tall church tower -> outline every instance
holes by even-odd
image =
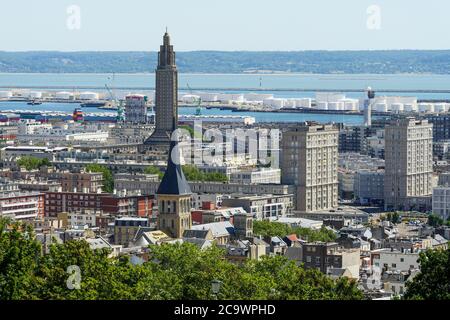
[[[169,148],[172,133],[176,128],[178,121],[178,73],[175,61],[175,54],[173,47],[170,43],[170,37],[166,29],[163,39],[163,45],[160,46],[160,50],[158,56],[158,65],[156,70],[155,115],[156,128],[150,137],[144,142],[144,149],[163,147]]]
[[[180,154],[177,141],[170,141],[170,147],[167,168],[157,191],[157,197],[159,209],[158,224],[158,229],[163,231],[174,238],[181,238],[185,230],[192,228],[191,207],[191,190],[182,170],[180,163]]]

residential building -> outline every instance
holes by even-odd
[[[411,209],[424,210],[431,207],[432,181],[433,166],[432,153],[432,129],[433,125],[426,120],[416,120],[413,118],[404,118],[393,122],[386,126],[385,131],[385,168],[384,191],[385,209],[400,209],[407,210]]]
[[[115,219],[114,226],[114,241],[116,245],[120,245],[127,246],[131,243],[135,237],[137,232],[140,228],[149,226],[149,222],[147,218],[127,217],[121,217]]]
[[[359,279],[360,256],[360,252],[359,248],[347,249],[342,248],[336,243],[332,242],[328,243],[320,242],[314,242],[310,243],[302,243],[302,260],[305,268],[315,268],[326,274],[333,273],[333,269],[341,269],[344,273],[347,269],[350,278]]]
[[[56,215],[61,212],[72,212],[97,211],[102,211],[116,216],[120,215],[127,216],[149,217],[153,215],[153,196],[148,196],[129,194],[90,193],[72,192],[47,192],[45,195],[45,215],[51,217]]]
[[[450,186],[446,187],[439,187],[433,188],[432,199],[432,212],[440,217],[445,220],[449,220],[450,218]]]
[[[372,250],[371,253],[371,262],[372,266],[381,268],[382,272],[389,271],[399,270],[400,271],[407,271],[417,269],[420,267],[418,260],[419,256],[419,250],[396,250],[392,248],[382,248],[384,249]]]
[[[256,220],[269,219],[275,219],[289,215],[293,207],[293,195],[263,195],[240,195],[232,196],[228,198],[224,197],[222,200],[222,205],[226,207],[242,207],[247,212],[253,215]]]
[[[282,139],[282,183],[289,184],[294,184],[297,188],[296,209],[302,211],[315,211],[334,208],[338,206],[338,136],[339,132],[333,125],[312,125],[306,124],[295,129],[285,132]]]
[[[281,180],[281,169],[261,169],[259,170],[244,170],[235,172],[230,174],[230,182],[244,184],[279,184]]]
[[[354,185],[353,183],[354,191],[354,197],[357,202],[361,204],[379,204],[383,203],[384,195],[384,177],[385,171],[382,169],[374,171],[364,170],[357,171],[354,178]]]
[[[9,191],[0,191],[0,217],[9,217],[18,220],[33,219],[44,216],[44,194],[37,192]]]
[[[201,230],[206,231],[211,230],[212,236],[217,245],[223,245],[229,242],[233,238],[235,234],[235,230],[232,224],[228,220],[223,222],[216,222],[205,224],[198,225],[194,225],[189,229],[198,231]]]
[[[147,113],[146,96],[139,94],[126,95],[125,116],[125,120],[127,123],[142,124],[147,123]]]

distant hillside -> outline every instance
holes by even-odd
[[[450,74],[450,50],[440,51],[421,51],[408,50],[404,51],[312,51],[290,52],[231,52],[209,51],[177,52],[177,64],[181,73],[229,73],[266,72],[319,73],[323,74],[340,73],[367,73],[376,74],[399,73],[423,73]],[[132,73],[153,72],[156,66],[157,52],[0,52],[0,72],[22,73]]]

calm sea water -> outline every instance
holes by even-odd
[[[269,88],[280,89],[290,89],[294,88],[307,89],[362,89],[370,86],[374,89],[398,90],[396,93],[384,93],[377,90],[377,95],[402,95],[415,96],[421,99],[450,99],[450,94],[403,92],[401,90],[445,90],[450,89],[450,75],[429,75],[407,74],[384,75],[362,74],[347,75],[275,74],[179,74],[179,88],[190,86],[194,91],[198,88],[209,88],[213,90],[223,88],[259,88],[266,89],[268,93],[272,93],[277,97],[315,97],[315,92],[275,91],[271,92]],[[155,79],[154,74],[92,74],[0,74],[0,87],[29,86],[65,86],[75,91],[79,87],[87,86],[103,88],[107,85],[111,87],[127,87],[150,88],[154,87]],[[362,124],[363,116],[355,115],[312,114],[290,113],[232,112],[228,110],[203,109],[203,115],[246,115],[255,117],[257,122],[288,122],[317,121],[322,123],[339,122],[350,124]],[[25,103],[10,103],[0,102],[0,111],[11,110],[40,110],[72,112],[77,105],[47,103],[37,106],[30,106]],[[195,108],[180,108],[180,114],[195,114]],[[348,97],[360,98],[363,93],[346,93]],[[87,112],[104,112],[104,110],[86,109]],[[238,89],[226,92],[239,92]],[[146,92],[146,89],[136,91]]]
[[[450,75],[392,74],[383,75],[363,74],[343,74],[332,75],[308,74],[189,74],[179,74],[179,88],[186,88],[188,83],[192,89],[199,88],[238,88],[243,87],[269,89],[267,88],[288,89],[296,88],[307,89],[363,89],[370,86],[375,90],[382,89],[397,90],[399,93],[387,93],[391,95],[405,95],[416,96],[421,99],[450,99],[450,94],[402,93],[402,90],[445,90],[450,89]],[[11,86],[66,86],[75,90],[81,86],[92,86],[104,88],[105,84],[117,87],[129,87],[150,88],[154,87],[155,79],[154,74],[115,74],[114,78],[111,74],[0,74],[0,87]],[[314,92],[277,92],[273,93],[279,97],[314,97]],[[361,93],[348,93],[348,97],[360,97]],[[386,93],[376,92],[381,95]]]

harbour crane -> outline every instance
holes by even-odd
[[[124,113],[123,102],[118,100],[113,92],[108,86],[109,85],[105,84],[105,88],[106,88],[111,98],[111,107],[116,108],[117,108],[117,114],[116,118],[117,122],[123,122],[124,120]],[[114,85],[115,74],[113,74],[113,83]]]
[[[199,98],[195,98],[193,94],[193,90],[192,89],[189,85],[189,83],[187,83],[187,87],[189,90],[193,98],[193,103],[197,105],[196,111],[196,115],[199,116],[200,116],[202,112],[201,103],[202,105],[202,100],[199,96]]]

